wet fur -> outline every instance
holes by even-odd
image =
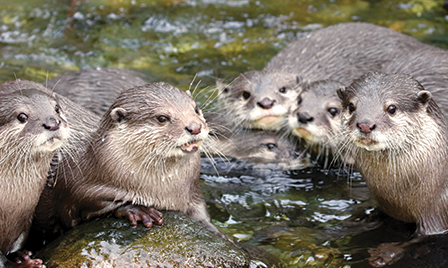
[[[341,115],[344,131],[340,148],[340,152],[348,153],[354,160],[380,207],[391,216],[400,220],[417,223],[418,227],[417,234],[428,235],[444,233],[448,227],[448,198],[447,194],[448,156],[447,123],[441,111],[432,98],[426,99],[431,93],[424,93],[421,84],[409,75],[393,74],[370,73],[354,81],[349,87],[338,91],[342,101],[343,111]],[[368,121],[376,124],[376,128],[368,136],[379,143],[366,146],[359,142],[359,138],[363,136],[356,127],[357,122]],[[386,108],[393,104],[397,106],[397,110],[394,115],[387,114]],[[354,105],[355,109],[352,113],[348,112],[350,103]]]
[[[199,186],[200,151],[187,154],[180,151],[179,146],[192,141],[198,141],[207,138],[208,129],[200,111],[195,109],[196,105],[189,95],[166,83],[153,83],[147,85],[133,88],[122,92],[100,121],[98,130],[90,135],[88,139],[77,148],[78,154],[76,158],[69,158],[63,165],[64,174],[59,174],[58,182],[47,197],[53,205],[54,214],[64,228],[70,228],[81,222],[111,211],[125,204],[129,203],[162,209],[182,211],[196,220],[204,222],[211,229],[217,229],[211,224]],[[196,137],[186,134],[185,127],[192,124],[201,124],[202,133]],[[169,116],[170,122],[163,126],[155,121],[159,115]]]
[[[34,87],[28,88],[18,80],[4,83],[0,88],[0,178],[3,190],[0,196],[0,251],[5,255],[20,249],[28,234],[35,208],[38,202],[41,193],[46,183],[46,179],[51,160],[55,152],[66,140],[69,134],[69,129],[62,110],[58,112],[56,108],[58,101],[50,92],[41,92]],[[58,121],[58,129],[50,130],[43,127],[47,119]],[[29,115],[26,123],[18,122],[17,117],[20,112]],[[56,141],[47,141],[52,137],[59,137]]]

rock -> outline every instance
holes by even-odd
[[[126,221],[113,218],[104,218],[80,225],[75,228],[49,245],[41,252],[37,256],[45,261],[46,266],[51,268],[56,267],[233,267],[271,267],[258,260],[251,261],[248,255],[245,251],[215,234],[196,222],[179,213],[173,212],[164,212],[164,225],[146,228],[141,225],[133,227]],[[282,267],[279,263],[277,267]]]

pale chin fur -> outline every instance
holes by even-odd
[[[67,139],[69,135],[69,129],[61,125],[60,129],[57,132],[53,133],[46,131],[37,136],[36,140],[35,141],[36,146],[32,150],[37,153],[44,152],[49,152],[54,151],[58,149],[64,144]]]

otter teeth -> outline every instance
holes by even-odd
[[[199,145],[202,143],[199,141],[193,141],[181,146],[180,149],[184,152],[189,153],[197,151],[199,149]]]

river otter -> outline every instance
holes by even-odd
[[[447,96],[448,88],[448,52],[447,50],[434,47],[426,47],[421,49],[420,49],[413,52],[406,57],[395,60],[385,67],[381,72],[388,73],[405,73],[411,75],[422,84],[425,89],[431,92],[432,95],[437,104],[446,116],[448,115],[448,100]]]
[[[336,147],[338,143],[337,138],[337,133],[339,133],[341,128],[340,118],[341,106],[341,102],[337,94],[336,90],[344,85],[336,81],[328,80],[323,80],[310,83],[303,90],[299,95],[296,102],[291,108],[292,112],[288,116],[288,125],[289,129],[292,133],[305,141],[307,147],[314,153],[320,154],[331,153]],[[324,160],[328,161],[327,156]]]
[[[441,111],[432,98],[430,92],[425,90],[418,81],[408,75],[398,74],[369,73],[356,80],[348,87],[339,89],[338,94],[342,101],[343,109],[341,115],[344,134],[341,147],[353,158],[357,167],[360,171],[380,208],[394,218],[408,222],[416,222],[417,228],[416,235],[432,235],[444,233],[448,230],[448,157],[447,122]]]
[[[207,225],[207,227],[218,233],[217,229],[211,223],[199,185],[200,154],[199,149],[201,142],[207,138],[209,131],[201,112],[190,95],[166,83],[160,82],[132,88],[122,92],[100,121],[98,130],[91,135],[88,141],[80,145],[76,159],[68,158],[61,169],[65,172],[58,174],[58,181],[52,189],[44,191],[45,197],[42,204],[51,204],[54,215],[64,228],[75,226],[81,221],[115,210],[118,215],[131,213],[146,214],[139,211],[152,207],[169,210],[178,210]],[[149,217],[142,220],[145,225],[152,225],[153,221],[157,224],[158,212],[149,212]],[[48,211],[39,210],[37,217],[42,214],[44,223]]]
[[[261,71],[253,71],[241,74],[228,86],[219,86],[221,95],[218,99],[218,105],[226,110],[234,120],[235,125],[242,123],[244,127],[270,129],[278,130],[281,125],[280,120],[273,120],[272,114],[279,116],[272,109],[289,110],[286,104],[294,102],[295,98],[287,102],[281,102],[277,99],[271,97],[284,87],[280,82],[285,82],[284,76],[288,77],[288,81],[296,81],[295,86],[299,93],[304,83],[328,79],[338,81],[345,85],[362,75],[370,71],[380,71],[393,60],[400,57],[408,57],[411,52],[417,49],[430,47],[411,37],[387,28],[367,23],[343,23],[307,33],[274,56]],[[266,120],[265,124],[258,124]],[[269,124],[272,120],[276,124]],[[253,90],[259,88],[264,90]]]
[[[69,135],[69,129],[64,114],[55,96],[38,90],[34,88],[21,88],[17,80],[0,85],[0,156],[0,178],[3,190],[0,196],[0,265],[14,265],[22,267],[43,267],[40,260],[31,260],[26,252],[16,264],[8,262],[4,256],[20,249],[28,234],[34,211],[40,195],[46,184],[46,179],[52,157],[55,153],[65,142]]]
[[[85,69],[75,72],[71,72],[54,78],[41,83],[46,87],[78,104],[99,116],[103,115],[121,92],[130,88],[147,84],[152,79],[144,74],[132,70],[109,68],[92,68],[90,69]]]

